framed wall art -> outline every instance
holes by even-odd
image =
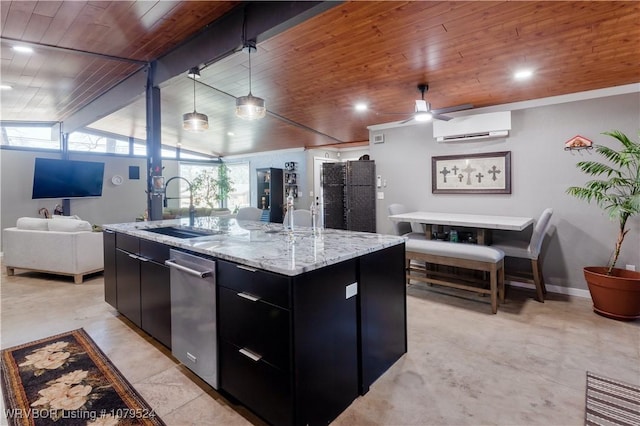
[[[487,153],[462,155],[436,156],[432,157],[432,193],[437,194],[474,193],[479,194],[511,194],[511,151]]]

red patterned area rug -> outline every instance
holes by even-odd
[[[96,345],[83,328],[0,351],[0,371],[2,375],[2,389],[5,405],[3,416],[7,418],[9,425],[62,425],[66,426],[164,425],[162,421]]]
[[[636,386],[626,383],[596,375],[587,371],[586,404],[585,425],[592,426],[612,425],[629,426],[636,426],[640,425],[640,386]]]

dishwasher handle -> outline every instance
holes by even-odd
[[[209,277],[213,275],[213,271],[199,271],[180,265],[176,263],[171,259],[165,261],[165,265],[171,267],[186,273],[200,278],[204,278]]]

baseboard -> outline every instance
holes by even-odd
[[[546,284],[546,288],[548,292],[549,292],[567,295],[585,298],[591,298],[589,291],[584,289],[580,289]],[[534,284],[516,281],[511,281],[507,280],[506,282],[511,285],[515,287],[519,287],[524,288],[536,290]]]

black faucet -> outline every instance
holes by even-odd
[[[189,209],[189,226],[194,226],[195,218],[195,207],[193,203],[193,190],[192,185],[189,180],[183,177],[179,176],[170,177],[166,182],[164,186],[164,198],[163,203],[164,207],[168,206],[167,199],[179,199],[182,197],[170,197],[172,198],[166,196],[166,190],[170,182],[175,179],[181,179],[185,181],[188,185],[189,190],[190,194]]]

